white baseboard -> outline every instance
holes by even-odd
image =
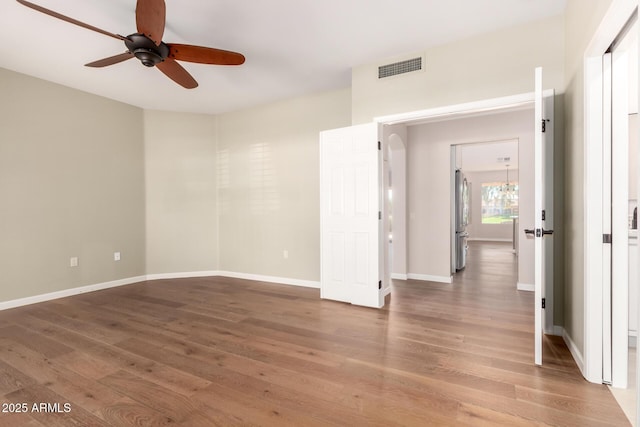
[[[527,291],[534,292],[535,290],[535,285],[533,284],[527,284],[518,282],[517,285],[517,290],[522,291]]]
[[[96,284],[73,288],[63,290],[44,294],[0,302],[0,311],[18,307],[67,297],[95,291],[132,284],[135,283],[145,281],[148,276],[140,276],[122,279]]]
[[[0,301],[0,311],[18,307],[57,299],[81,294],[146,281],[155,280],[221,276],[273,283],[314,288],[320,289],[320,282],[260,275],[220,271],[200,271],[196,272],[165,273],[144,275],[74,288],[38,295],[6,301]]]
[[[474,238],[471,237],[467,238],[467,241],[478,241],[483,242],[481,241],[490,242],[497,242],[512,243],[512,239],[490,238],[484,238],[480,237]]]
[[[187,272],[169,273],[149,274],[146,276],[146,280],[155,280],[174,279],[187,278],[210,277],[214,277],[220,275],[218,271],[196,271],[194,272]]]
[[[441,276],[429,275],[409,273],[406,278],[413,280],[428,281],[443,283],[452,283],[454,277],[450,276]]]
[[[393,273],[391,275],[391,279],[400,280],[406,280],[408,279],[408,275],[407,274]]]
[[[562,326],[554,325],[551,334],[555,336],[559,336],[562,337],[564,332],[564,328]]]
[[[257,281],[297,286],[320,289],[320,282],[296,279],[277,277],[260,275],[225,271],[219,271],[217,275],[219,276],[243,279]]]
[[[387,297],[386,296],[391,294],[391,287],[388,287],[383,290],[383,297]]]
[[[562,331],[562,335],[563,339],[572,355],[582,375],[586,378],[584,368],[584,362],[583,357],[581,353],[578,348],[565,329],[561,327],[559,327]]]

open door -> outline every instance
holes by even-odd
[[[380,308],[384,305],[383,282],[384,278],[383,239],[382,218],[384,207],[382,203],[382,153],[378,137],[378,123],[362,125],[320,132],[320,157],[321,267],[321,298],[341,301],[358,305]]]
[[[543,240],[546,236],[552,235],[554,231],[543,228],[549,223],[547,212],[547,200],[552,200],[552,194],[546,194],[549,189],[546,184],[547,176],[552,175],[552,170],[546,170],[545,165],[552,169],[552,165],[546,165],[550,157],[546,150],[553,147],[547,147],[547,132],[551,133],[552,128],[550,127],[551,117],[547,117],[548,112],[545,108],[545,100],[543,92],[542,79],[543,73],[540,67],[535,69],[535,107],[534,122],[535,130],[534,179],[534,204],[535,214],[534,229],[525,230],[529,234],[534,234],[535,280],[534,295],[535,313],[534,318],[535,364],[542,365],[542,341],[545,328],[545,315],[546,301],[545,296],[546,282],[552,272],[546,270],[546,247],[550,246]]]

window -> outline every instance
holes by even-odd
[[[513,218],[518,217],[519,211],[518,192],[519,194],[518,182],[512,182],[508,183],[502,182],[492,182],[488,183],[482,183],[481,194],[482,220],[482,224],[496,224],[511,223]]]

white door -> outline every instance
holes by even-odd
[[[551,189],[546,185],[548,176],[553,176],[552,164],[549,159],[552,159],[552,147],[547,145],[553,141],[547,135],[551,136],[552,130],[551,124],[552,112],[549,108],[545,108],[545,100],[542,83],[542,68],[535,68],[535,112],[534,117],[535,121],[534,182],[534,202],[535,216],[533,233],[535,238],[534,248],[535,266],[535,280],[534,295],[535,313],[534,318],[535,362],[538,366],[542,364],[542,343],[545,326],[545,298],[546,282],[552,278],[552,267],[545,264],[550,261],[546,254],[551,248],[552,241],[545,242],[553,232],[550,228],[552,213],[549,205],[552,200],[552,194],[547,194]],[[545,98],[553,98],[552,95]],[[549,329],[553,325],[547,325]]]
[[[378,124],[362,125],[320,132],[321,254],[321,298],[378,308],[384,305],[382,280],[384,267],[382,245],[382,193],[381,153],[378,136]]]

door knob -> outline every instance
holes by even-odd
[[[524,232],[528,235],[533,235],[536,237],[542,237],[545,235],[552,235],[554,232],[554,230],[535,229],[525,229]]]

